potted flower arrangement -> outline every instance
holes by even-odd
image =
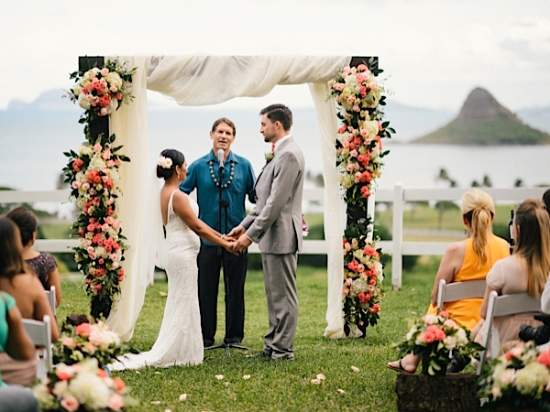
[[[49,372],[46,380],[37,384],[33,388],[33,392],[38,402],[40,410],[44,412],[86,412],[99,411],[104,412],[125,411],[127,406],[136,405],[137,401],[129,395],[129,391],[120,377],[110,378],[106,371],[98,367],[97,359],[88,359],[79,363],[68,365],[61,363],[55,366],[53,371]]]
[[[76,326],[68,325],[64,325],[60,339],[54,344],[53,359],[55,364],[60,363],[71,365],[82,361],[88,358],[95,358],[100,368],[103,368],[116,360],[117,356],[121,355],[126,351],[123,347],[119,335],[111,331],[101,320],[97,323],[93,324],[86,322]]]
[[[482,405],[481,411],[550,411],[550,349],[542,350],[538,349],[533,342],[525,343],[521,342],[498,358],[492,360],[484,369],[479,379],[479,398],[488,400]]]
[[[450,317],[449,313],[445,311],[441,311],[438,315],[425,315],[421,320],[414,324],[406,335],[405,340],[398,344],[399,355],[403,356],[411,352],[422,357],[422,372],[424,375],[435,376],[445,375],[447,366],[449,363],[453,354],[460,355],[466,357],[479,357],[478,352],[484,348],[482,346],[472,341],[470,331],[463,326],[458,326]]]

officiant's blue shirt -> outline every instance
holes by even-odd
[[[253,168],[248,160],[230,151],[224,165],[223,180],[222,186],[229,182],[231,170],[233,169],[233,177],[230,184],[222,190],[222,198],[230,202],[227,211],[227,225],[225,225],[225,212],[222,208],[222,220],[221,233],[228,233],[244,219],[246,215],[245,203],[246,195],[251,203],[255,203],[254,189],[255,177]],[[180,183],[180,190],[188,194],[196,189],[199,208],[199,218],[215,230],[219,230],[218,220],[219,188],[215,183],[211,173],[214,173],[217,182],[220,182],[218,161],[212,149],[208,154],[193,162],[188,168],[186,180]],[[201,239],[203,243],[209,245],[213,244]]]

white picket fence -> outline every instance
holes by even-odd
[[[402,257],[408,255],[432,255],[441,256],[449,245],[449,242],[416,242],[403,240],[403,215],[405,203],[419,201],[459,201],[464,192],[465,188],[433,189],[412,189],[404,188],[400,183],[396,183],[393,189],[379,189],[375,194],[377,202],[391,202],[393,212],[392,241],[382,241],[378,244],[383,251],[392,255],[392,286],[397,289],[401,287],[402,279]],[[70,190],[56,190],[54,191],[0,191],[0,203],[68,202]],[[541,198],[546,188],[509,188],[505,189],[489,188],[483,188],[497,202],[503,202],[518,203],[527,198]],[[35,244],[35,250],[47,252],[68,252],[76,243],[76,239],[61,239],[57,240],[37,240]],[[324,240],[305,240],[302,254],[326,254],[328,249]],[[324,201],[324,189],[306,189],[304,193],[304,201]],[[258,246],[254,244],[249,249],[250,253],[259,253]]]

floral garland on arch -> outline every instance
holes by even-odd
[[[342,124],[338,131],[339,136],[336,140],[336,164],[340,170],[340,184],[344,190],[344,199],[348,206],[348,223],[345,230],[343,242],[344,264],[343,295],[344,329],[347,336],[356,336],[356,329],[360,330],[364,337],[367,325],[374,326],[379,320],[380,302],[382,296],[383,266],[380,260],[381,250],[376,248],[376,240],[372,241],[368,237],[371,221],[364,218],[357,219],[357,215],[366,216],[368,199],[375,187],[376,181],[381,175],[383,165],[382,158],[390,152],[382,150],[382,138],[391,138],[391,133],[395,133],[387,121],[382,121],[384,114],[380,107],[385,105],[384,87],[378,84],[376,76],[383,71],[377,68],[371,71],[366,63],[353,67],[347,66],[337,71],[336,77],[328,82],[330,89],[328,98],[335,98],[338,108],[337,115]],[[368,65],[374,67],[374,60],[369,60]]]
[[[99,118],[109,115],[119,108],[122,103],[128,103],[134,98],[131,94],[130,85],[135,69],[130,70],[116,62],[108,61],[103,68],[95,67],[83,73],[75,72],[70,75],[77,85],[68,92],[71,100],[77,102],[85,111],[78,122],[85,124],[84,130],[86,141],[80,147],[78,153],[72,150],[64,153],[69,159],[67,166],[63,170],[66,178],[65,182],[70,184],[72,190],[71,194],[80,210],[72,227],[73,231],[80,238],[75,249],[75,259],[78,268],[85,276],[86,289],[91,301],[91,315],[95,318],[108,317],[115,297],[120,291],[120,284],[124,278],[124,270],[121,266],[124,256],[125,245],[121,225],[117,218],[116,200],[120,196],[118,168],[122,162],[131,160],[118,152],[123,147],[113,145],[117,136],[101,133],[96,137],[91,137],[90,124]]]

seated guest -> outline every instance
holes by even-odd
[[[447,283],[480,280],[484,280],[495,262],[510,255],[508,244],[505,240],[494,235],[492,231],[492,222],[494,218],[494,204],[492,198],[484,192],[478,189],[471,189],[462,196],[461,207],[463,224],[470,234],[469,238],[463,241],[451,244],[443,255],[435,280],[431,296],[431,305],[428,311],[429,314],[436,314],[439,282],[443,279]],[[445,303],[444,309],[451,314],[453,320],[460,326],[464,326],[471,330],[481,318],[479,312],[482,301],[481,297]],[[387,367],[397,371],[414,373],[420,362],[420,356],[410,353],[401,360],[388,363]]]
[[[59,336],[57,324],[41,284],[36,274],[27,271],[22,255],[23,248],[18,228],[10,219],[0,216],[0,291],[5,291],[15,298],[16,304],[23,318],[39,320],[43,319],[44,315],[49,315],[51,319],[51,330],[52,340],[56,341]],[[26,362],[17,362],[11,359],[5,352],[0,352],[0,372],[5,383],[28,385],[36,378],[36,358]]]
[[[62,296],[60,283],[60,279],[55,258],[51,255],[46,253],[38,252],[32,249],[36,238],[38,228],[35,215],[29,210],[23,207],[17,207],[9,212],[6,216],[13,221],[18,226],[21,236],[23,247],[23,258],[30,268],[37,274],[45,290],[49,290],[51,286],[55,286],[56,296],[56,305],[59,306]]]
[[[34,344],[25,331],[22,321],[21,313],[15,304],[15,300],[8,294],[4,292],[0,292],[0,350],[5,351],[14,359],[22,360],[23,361],[32,359],[36,356],[35,351]],[[38,411],[38,406],[33,394],[29,389],[16,385],[5,385],[0,374],[0,412],[29,412]]]
[[[550,215],[550,189],[547,189],[543,195],[542,200],[545,205],[547,211]]]
[[[485,331],[483,326],[487,311],[489,295],[494,289],[500,295],[506,295],[522,293],[527,293],[536,298],[540,297],[543,292],[550,270],[550,218],[543,203],[537,199],[527,199],[517,208],[512,225],[512,237],[515,241],[514,253],[510,256],[497,262],[487,275],[487,283],[485,295],[480,312],[482,319],[473,331],[474,338],[478,342],[482,342],[482,336]],[[501,344],[519,339],[520,325],[525,324],[538,327],[543,324],[533,318],[533,314],[525,313],[515,315],[496,317],[493,323],[492,339],[499,339]]]

